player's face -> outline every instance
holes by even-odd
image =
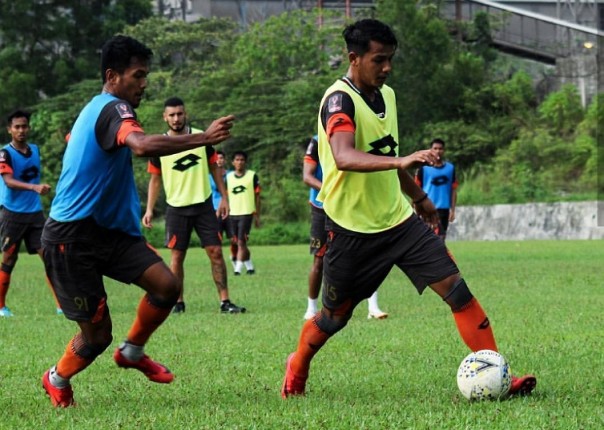
[[[129,67],[121,74],[113,70],[108,70],[107,80],[108,88],[111,93],[117,97],[127,101],[135,108],[139,106],[147,84],[147,77],[149,73],[149,64],[135,57],[131,59]]]
[[[166,107],[164,111],[163,117],[169,128],[174,132],[179,133],[183,131],[185,127],[186,123],[186,112],[183,106],[178,106],[174,107]]]
[[[439,143],[433,143],[431,147],[432,150],[438,155],[439,159],[442,159],[444,155],[445,150],[443,145]]]
[[[238,155],[236,156],[235,156],[232,162],[234,169],[239,172],[245,170],[245,166],[246,162],[245,158],[242,156]]]
[[[363,56],[353,55],[352,67],[356,69],[356,80],[355,84],[359,86],[360,91],[369,92],[379,88],[385,83],[392,69],[392,60],[396,50],[394,46],[384,44],[374,41],[370,41],[369,49]]]
[[[28,118],[24,117],[20,118],[13,118],[10,125],[7,128],[8,132],[11,136],[13,141],[18,144],[25,144],[27,141],[28,134],[30,130]]]
[[[220,154],[217,154],[217,159],[216,163],[218,166],[219,167],[224,167],[225,163],[225,159],[224,155]]]

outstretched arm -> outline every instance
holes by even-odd
[[[222,142],[230,137],[230,129],[232,128],[235,117],[231,115],[214,120],[203,133],[198,133],[175,136],[159,135],[147,135],[138,131],[134,131],[128,134],[124,140],[124,144],[128,146],[135,155],[148,157],[172,154],[207,145],[214,145]]]

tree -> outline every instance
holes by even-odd
[[[152,15],[152,3],[146,0],[131,0],[126,3],[113,0],[90,0],[86,1],[52,0],[40,1],[34,0],[0,1],[0,59],[0,77],[8,77],[3,83],[3,92],[10,94],[21,94],[24,88],[27,96],[15,101],[15,96],[0,99],[0,111],[4,112],[19,106],[31,106],[41,99],[62,93],[73,83],[98,75],[98,50],[106,39],[123,28],[127,24],[132,24]],[[17,75],[14,70],[20,71]]]

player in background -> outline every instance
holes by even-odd
[[[229,220],[230,218],[231,242],[236,250],[236,259],[234,269],[234,275],[240,275],[244,265],[248,275],[252,275],[256,272],[251,259],[251,254],[247,244],[253,219],[256,228],[260,228],[260,187],[258,175],[252,170],[246,168],[248,155],[243,151],[237,151],[233,154],[232,163],[234,169],[226,175],[226,182],[230,207]]]
[[[326,248],[327,236],[325,225],[326,218],[322,203],[316,199],[322,184],[322,170],[318,155],[318,147],[317,136],[314,136],[308,144],[303,164],[303,181],[310,188],[309,197],[309,202],[311,209],[310,252],[313,257],[313,263],[309,272],[308,285],[308,300],[307,309],[304,316],[305,321],[313,318],[318,311],[318,299],[323,278],[323,259]],[[377,290],[368,298],[368,319],[384,319],[388,317],[388,313],[382,311],[378,305],[378,293]]]
[[[435,206],[437,211],[439,220],[438,224],[434,229],[435,233],[445,241],[449,223],[455,221],[455,209],[457,201],[457,192],[458,182],[456,176],[455,168],[453,164],[444,160],[445,148],[445,143],[442,139],[436,138],[431,142],[431,148],[438,156],[437,162],[433,165],[422,166],[417,170],[415,178],[416,183],[421,187]]]
[[[16,110],[7,116],[7,130],[12,140],[0,150],[0,173],[2,177],[0,184],[1,205],[0,210],[0,235],[2,255],[2,262],[0,268],[0,317],[10,317],[14,315],[6,305],[7,294],[10,286],[12,272],[17,262],[20,247],[23,242],[29,254],[38,254],[42,259],[41,235],[45,220],[40,196],[48,194],[51,189],[50,184],[40,183],[41,171],[40,152],[38,146],[27,141],[30,130],[30,113],[22,110]],[[55,300],[57,314],[62,315],[62,310],[49,283],[49,286]]]
[[[50,212],[42,234],[43,254],[47,272],[66,317],[78,324],[79,330],[68,344],[61,358],[42,376],[42,384],[54,407],[72,407],[74,400],[71,379],[91,364],[112,343],[112,324],[103,277],[138,286],[145,291],[126,339],[115,351],[113,357],[118,367],[139,369],[151,382],[170,383],[175,377],[165,366],[151,359],[145,352],[145,344],[169,315],[180,294],[180,283],[155,250],[146,243],[141,233],[139,200],[132,165],[132,155],[149,157],[166,155],[221,142],[229,138],[234,116],[226,116],[213,121],[204,133],[175,136],[145,134],[134,111],[140,104],[146,89],[152,50],[131,37],[119,35],[111,38],[101,48],[101,63],[102,91],[83,108],[73,126],[63,159],[63,166]]]
[[[216,286],[220,302],[219,308],[222,313],[243,313],[247,309],[230,302],[226,267],[222,251],[222,243],[216,217],[222,219],[226,218],[229,209],[225,186],[221,179],[223,174],[218,171],[216,150],[209,145],[174,154],[151,158],[148,163],[148,171],[150,175],[146,210],[142,220],[143,227],[152,228],[153,211],[163,183],[167,204],[165,224],[166,228],[165,244],[171,251],[170,268],[181,283],[181,293],[173,309],[174,313],[185,313],[184,290],[184,263],[194,229],[210,261],[213,280]],[[172,136],[184,135],[203,132],[191,127],[187,122],[187,114],[183,100],[177,97],[173,97],[166,100],[164,104],[163,118],[169,128],[165,135]],[[223,197],[216,211],[213,206],[209,176],[216,178],[219,192]]]
[[[323,306],[321,311],[303,325],[296,351],[288,356],[281,394],[283,398],[304,395],[312,359],[330,338],[345,327],[358,303],[373,294],[395,265],[406,274],[420,294],[429,287],[449,306],[461,337],[468,348],[474,351],[485,349],[498,350],[487,315],[469,289],[443,242],[419,218],[403,194],[408,195],[415,204],[420,215],[430,222],[435,222],[437,217],[435,207],[406,170],[422,164],[434,164],[439,158],[433,150],[419,151],[407,156],[399,156],[398,131],[395,93],[385,82],[392,70],[392,62],[398,43],[390,27],[378,20],[364,19],[347,26],[343,33],[348,54],[349,66],[348,73],[325,91],[318,117],[318,149],[323,171],[323,180],[318,199],[322,201],[327,218],[328,235],[327,250],[324,257],[324,283]],[[509,394],[528,394],[535,388],[536,378],[530,374],[521,378],[513,377]],[[331,379],[329,385],[338,385]]]
[[[219,226],[218,229],[222,242],[223,234],[229,239],[231,239],[229,224],[230,223],[228,213],[226,217],[221,216],[218,212],[222,198],[218,185],[212,174],[209,175],[212,194],[212,200],[215,211],[217,211],[217,218]],[[216,166],[223,183],[226,184],[226,175],[228,172],[225,167],[226,161],[226,154],[220,150],[216,150]],[[231,243],[230,255],[230,259],[234,270],[236,259],[236,244]]]

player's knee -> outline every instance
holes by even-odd
[[[165,309],[172,308],[176,303],[181,292],[181,287],[176,279],[174,284],[162,294],[152,294],[148,293],[146,297],[149,303],[154,306],[161,309]]]
[[[461,309],[469,303],[473,298],[473,296],[468,287],[464,279],[462,278],[455,282],[447,294],[442,299],[447,302],[453,311],[456,311]]]
[[[329,315],[323,308],[320,312],[319,316],[315,321],[320,330],[326,333],[331,336],[335,334],[339,331],[343,329],[347,324],[353,313],[348,313],[343,315],[339,315],[335,318]]]

